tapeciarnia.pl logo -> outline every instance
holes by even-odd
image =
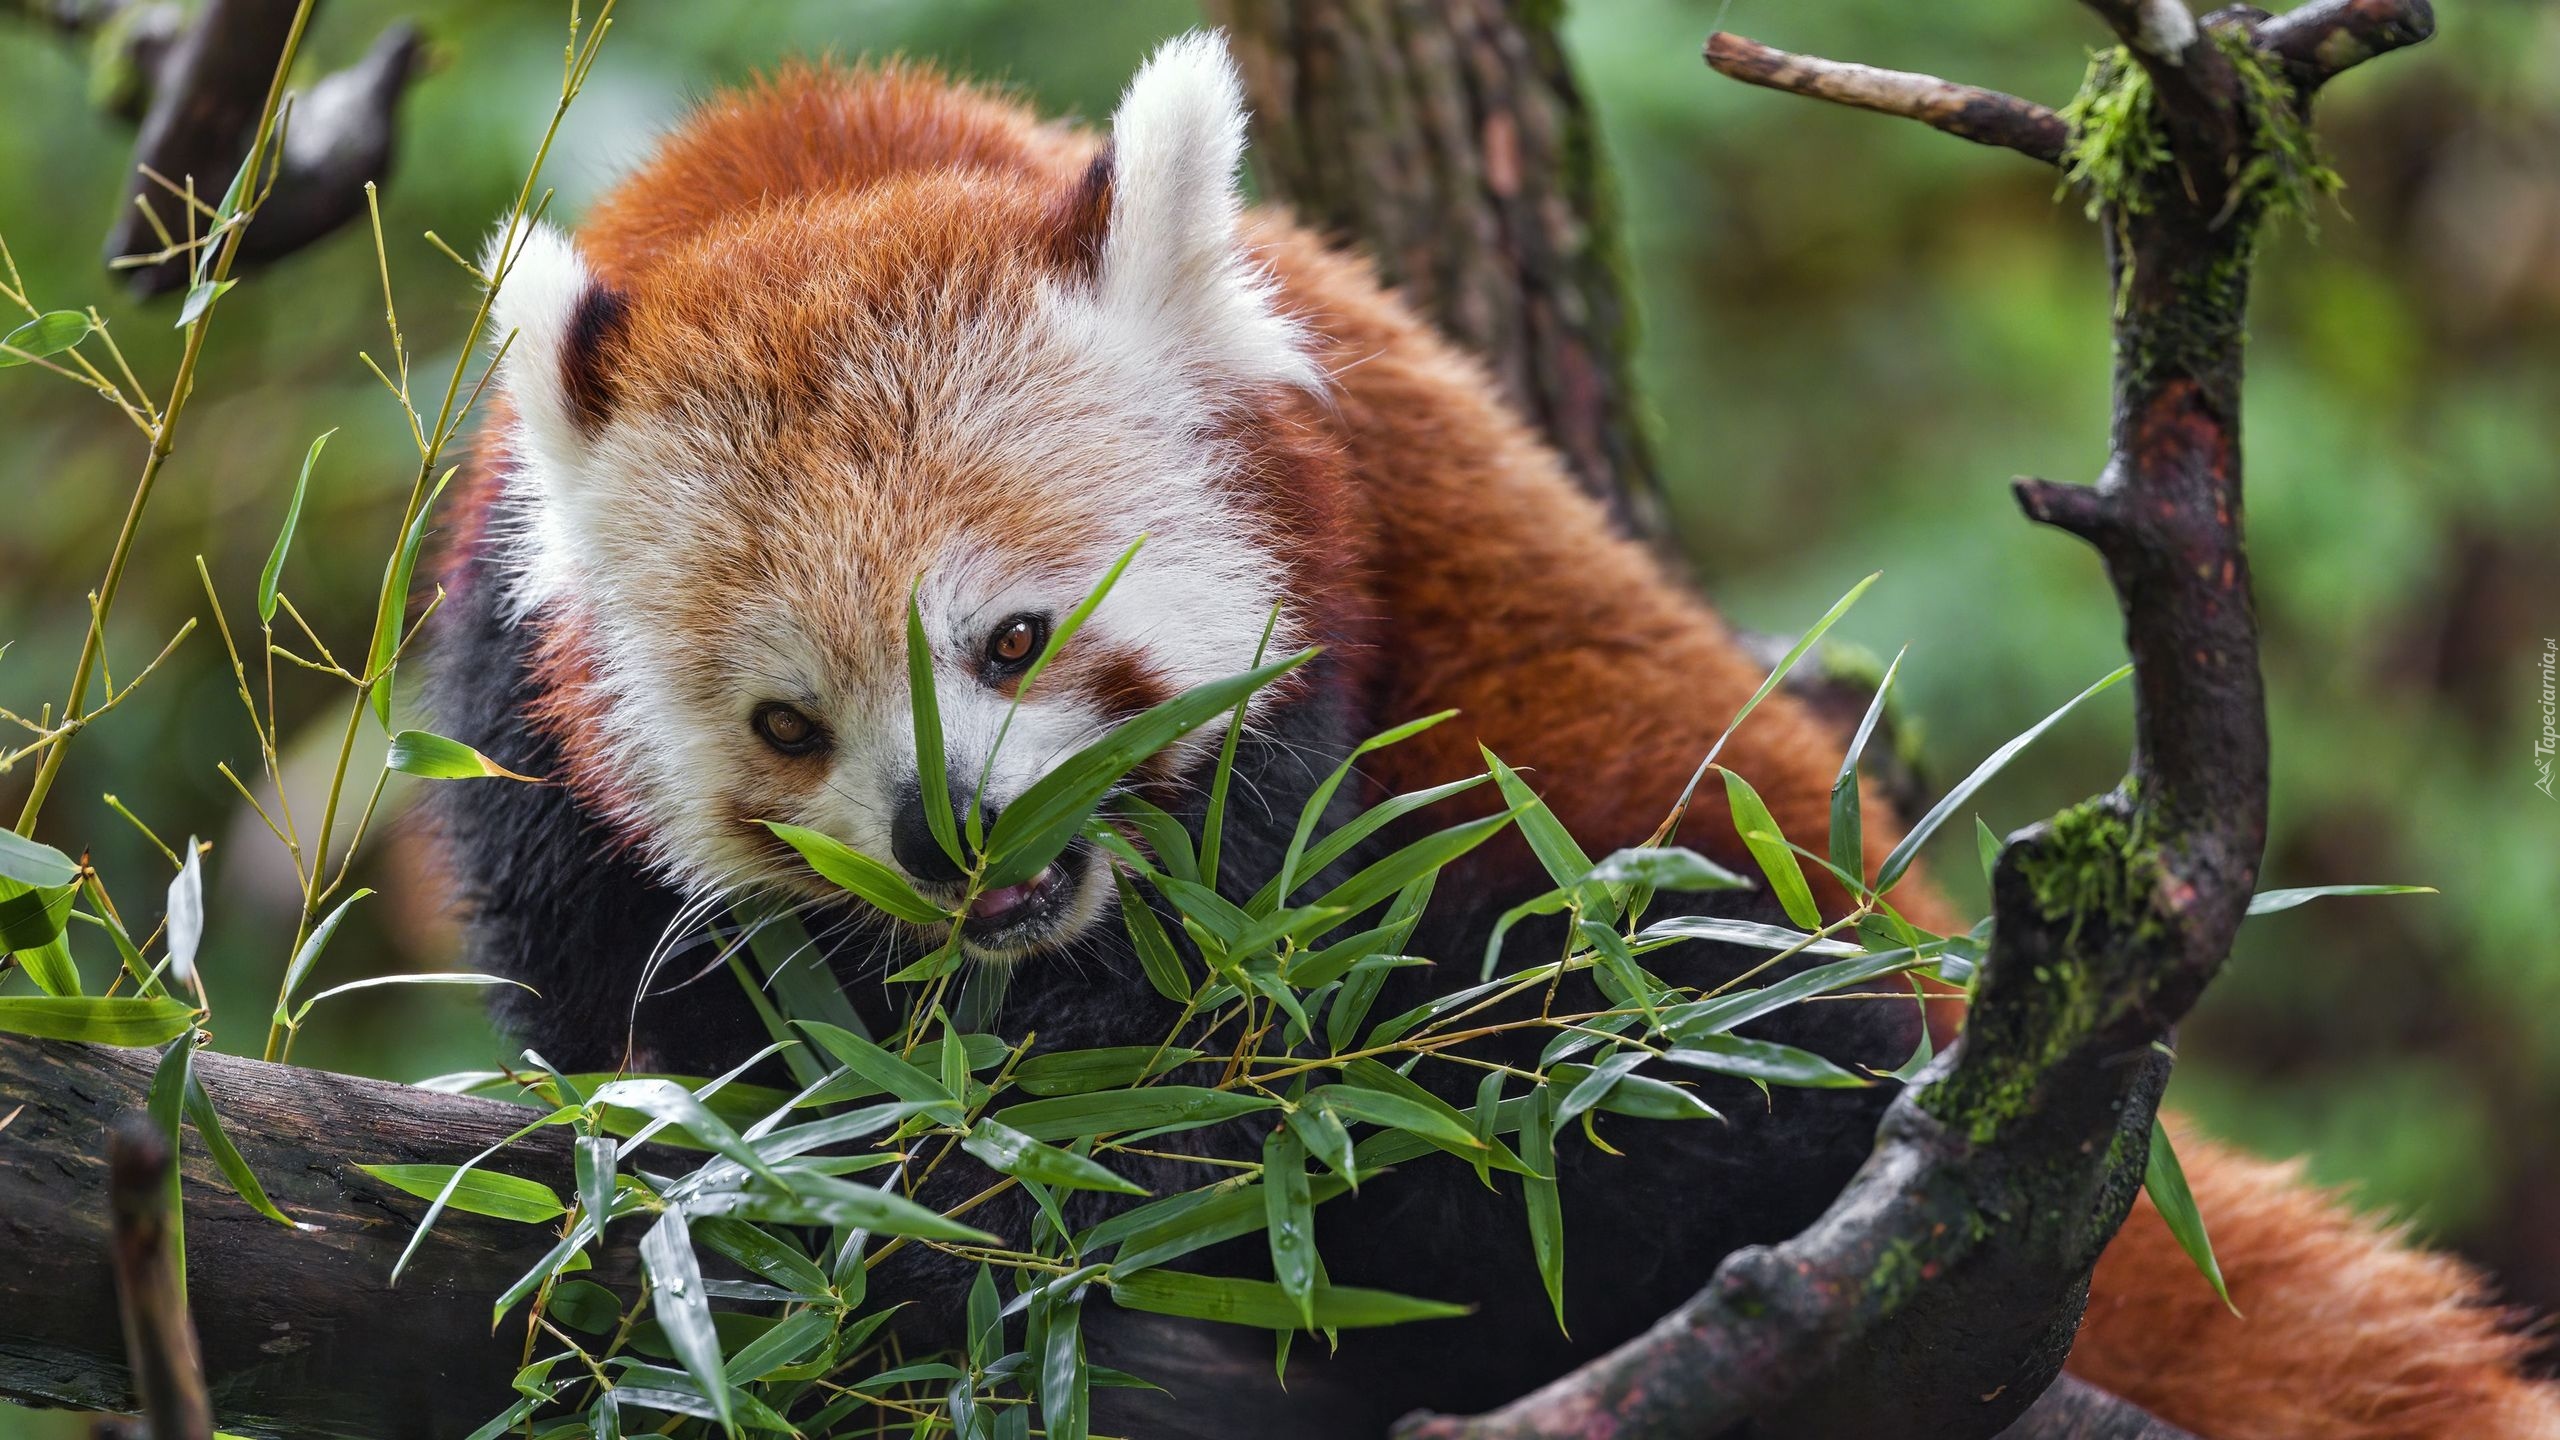
[[[2560,799],[2554,790],[2554,751],[2560,751],[2560,639],[2546,637],[2538,662],[2540,678],[2539,703],[2541,722],[2534,749],[2537,778],[2534,786],[2549,798]]]

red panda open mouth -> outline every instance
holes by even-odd
[[[963,935],[972,946],[1007,952],[1019,952],[1038,947],[1062,927],[1074,908],[1078,883],[1090,861],[1080,846],[1071,849],[1028,881],[982,893],[971,903],[961,926]]]

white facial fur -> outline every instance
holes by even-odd
[[[1319,384],[1296,325],[1274,309],[1270,280],[1236,239],[1243,112],[1232,65],[1214,34],[1171,41],[1139,72],[1115,116],[1113,205],[1096,274],[1045,278],[1014,307],[937,306],[930,295],[835,358],[826,379],[832,405],[910,416],[895,453],[849,453],[833,474],[822,449],[775,440],[769,416],[735,386],[661,387],[658,402],[619,406],[600,427],[582,428],[564,391],[560,358],[592,276],[571,241],[542,226],[524,238],[495,310],[500,334],[516,333],[505,364],[517,471],[497,517],[513,616],[578,628],[591,677],[586,740],[661,872],[692,890],[795,879],[741,823],[742,813],[819,828],[888,864],[893,806],[916,772],[904,653],[905,594],[916,579],[956,791],[973,784],[1012,703],[983,682],[976,663],[991,627],[1017,612],[1062,617],[1137,533],[1147,543],[1077,642],[1092,652],[1134,652],[1167,694],[1251,667],[1284,572],[1264,522],[1234,494],[1235,455],[1217,433],[1239,405],[1275,387]],[[1113,719],[1062,664],[1014,714],[987,786],[1000,807]],[[827,758],[778,765],[750,728],[756,707],[775,700],[803,706],[835,739]],[[1092,866],[1067,933],[1099,915],[1110,882]],[[1286,654],[1301,626],[1285,610],[1271,652]]]

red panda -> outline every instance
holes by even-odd
[[[1198,34],[1170,43],[1140,71],[1102,139],[918,66],[798,67],[705,104],[570,237],[542,227],[520,236],[497,302],[504,393],[471,474],[470,524],[449,559],[438,698],[447,726],[511,767],[561,776],[563,787],[454,787],[445,816],[482,963],[542,989],[509,1017],[556,1064],[722,1069],[761,1038],[733,1006],[643,994],[643,962],[685,917],[750,887],[816,893],[760,819],[820,828],[942,895],[955,879],[922,822],[907,704],[905,635],[911,584],[932,648],[951,773],[975,777],[1030,658],[1109,559],[1143,531],[1145,547],[1015,720],[982,799],[996,810],[1063,754],[1157,699],[1251,666],[1276,606],[1275,651],[1321,642],[1324,659],[1260,699],[1239,773],[1281,821],[1237,830],[1231,865],[1265,874],[1309,785],[1364,735],[1442,709],[1460,718],[1368,760],[1369,799],[1475,774],[1481,746],[1537,776],[1558,817],[1595,853],[1642,842],[1763,672],[1690,589],[1611,525],[1467,359],[1378,284],[1366,264],[1238,195],[1242,101],[1221,42]],[[2457,1261],[2422,1255],[2274,1170],[2190,1136],[2180,1147],[2246,1321],[2224,1313],[2146,1203],[2103,1261],[2072,1369],[2210,1440],[2560,1435],[2560,1401],[2522,1371],[2528,1349]],[[1881,1102],[1870,1092],[1788,1094],[1711,1140],[1628,1144],[1655,1169],[1575,1169],[1567,1204],[1619,1271],[1574,1293],[1572,1343],[1557,1339],[1513,1221],[1464,1185],[1329,1203],[1319,1220],[1335,1281],[1496,1274],[1468,1341],[1383,1342],[1362,1421],[1496,1403],[1635,1331],[1699,1284],[1722,1252],[1799,1229],[1855,1167]],[[1044,1039],[1083,1045],[1167,1021],[1113,963],[1109,867],[1079,848],[1029,883],[981,897],[962,929],[974,961],[1008,965]],[[1779,694],[1725,748],[1791,837],[1819,845],[1843,740]],[[1445,881],[1417,954],[1480,954],[1491,917],[1549,882],[1519,842],[1485,847]],[[1892,1064],[1912,1043],[1908,1007],[1810,1007],[1774,1037]],[[1749,863],[1709,786],[1683,836],[1736,868]],[[1166,756],[1155,778],[1179,791],[1206,759],[1200,740]],[[1935,929],[1960,927],[1918,884],[1906,913]],[[902,937],[855,930],[840,972]],[[1898,837],[1870,804],[1869,865]]]

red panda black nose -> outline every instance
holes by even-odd
[[[967,877],[961,866],[946,853],[932,832],[919,784],[909,784],[901,793],[891,827],[891,851],[896,863],[911,876],[923,882],[957,886]],[[992,830],[998,812],[989,807],[980,816],[982,827]],[[955,811],[965,812],[966,800],[955,794]]]

